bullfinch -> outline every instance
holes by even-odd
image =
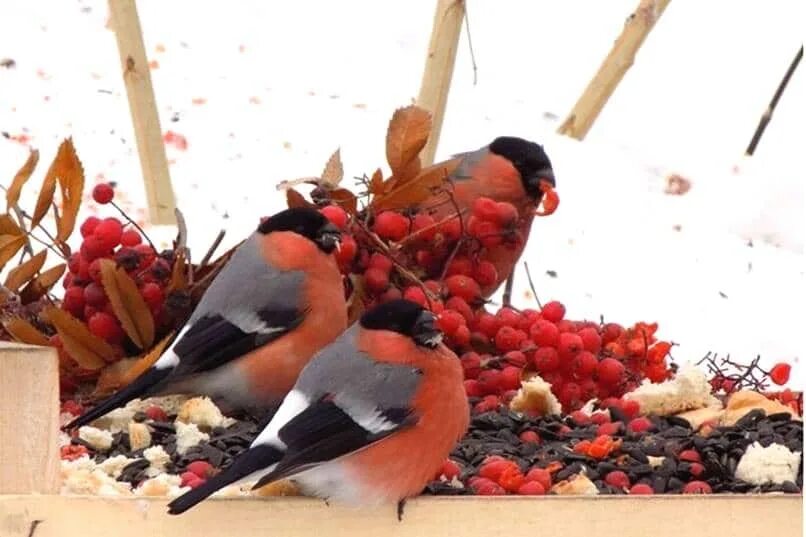
[[[236,482],[255,482],[254,489],[280,479],[292,479],[305,494],[355,505],[367,505],[400,502],[422,491],[468,428],[469,406],[463,386],[462,370],[457,356],[442,343],[434,314],[407,300],[393,300],[377,306],[367,312],[335,341],[316,355],[306,367],[272,419],[251,444],[230,466],[169,504],[169,514],[180,514],[223,487]]]
[[[335,339],[347,327],[347,311],[342,280],[333,252],[339,246],[341,235],[338,229],[316,210],[308,208],[294,208],[282,211],[264,220],[240,246],[214,280],[171,345],[150,368],[128,385],[67,425],[65,429],[81,426],[136,398],[179,393],[209,396],[226,408],[253,411],[279,404],[294,384],[300,372],[314,354]]]
[[[499,277],[496,282],[482,287],[482,294],[487,298],[512,274],[514,267],[522,253],[528,238],[535,212],[544,195],[541,184],[544,180],[554,188],[556,184],[551,162],[541,145],[518,137],[498,137],[488,145],[477,150],[453,156],[461,159],[457,168],[449,177],[453,185],[453,197],[456,204],[446,202],[445,194],[439,194],[423,203],[420,208],[424,209],[438,221],[455,214],[459,208],[466,227],[475,200],[480,197],[487,197],[499,202],[509,202],[517,208],[520,216],[517,229],[522,238],[517,244],[488,247],[480,258],[494,263]]]

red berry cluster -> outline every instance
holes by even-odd
[[[119,266],[124,268],[137,284],[141,295],[150,308],[158,328],[166,328],[169,322],[164,312],[166,290],[172,271],[172,252],[158,254],[151,245],[143,243],[143,237],[137,229],[125,224],[115,217],[100,218],[91,215],[82,222],[79,229],[83,239],[78,251],[74,252],[68,260],[68,271],[63,280],[65,291],[61,307],[79,320],[84,321],[91,333],[107,342],[117,349],[119,358],[125,355],[126,335],[111,305],[103,284],[101,274],[101,260],[112,259]],[[100,204],[107,204],[113,201],[114,191],[110,184],[97,184],[92,193],[93,199]],[[77,368],[74,375],[82,380],[92,379],[98,373]],[[54,335],[51,342],[58,347],[62,347],[59,335]]]

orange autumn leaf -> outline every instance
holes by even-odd
[[[364,312],[366,308],[364,301],[366,294],[363,276],[356,274],[350,274],[349,278],[352,289],[350,296],[347,301],[348,319],[348,324],[352,324],[358,320]]]
[[[2,269],[9,260],[11,260],[24,244],[26,239],[21,235],[13,236],[15,235],[0,235],[0,269]]]
[[[166,294],[167,294],[173,291],[186,289],[188,284],[187,275],[187,258],[184,248],[178,252],[172,268],[172,272],[169,284],[166,289]]]
[[[2,324],[6,331],[17,341],[27,344],[45,346],[49,345],[49,339],[37,328],[25,319],[17,317],[3,320]]]
[[[38,162],[39,156],[39,151],[32,148],[26,161],[17,173],[14,178],[6,193],[7,207],[9,209],[17,204],[23,187],[31,176]]]
[[[54,165],[62,200],[62,210],[57,222],[57,229],[56,240],[62,242],[68,239],[74,229],[81,203],[85,180],[83,167],[77,155],[70,137],[60,145]]]
[[[62,263],[43,272],[27,284],[20,293],[20,299],[23,304],[28,304],[37,300],[49,292],[54,285],[59,282],[66,269],[66,264]]]
[[[24,235],[22,230],[17,223],[9,214],[5,213],[5,214],[0,215],[0,236],[5,235]]]
[[[348,213],[348,214],[353,215],[357,212],[357,197],[350,191],[343,188],[339,188],[329,192],[329,195],[332,202],[338,205]]]
[[[337,149],[331,156],[327,162],[320,178],[321,183],[328,187],[333,188],[337,187],[343,178],[344,173],[343,166],[340,155],[340,149]]]
[[[101,281],[115,315],[120,321],[123,329],[135,345],[141,349],[150,348],[154,341],[155,333],[155,327],[152,313],[139,291],[137,285],[124,269],[116,266],[115,262],[109,259],[102,259],[100,263]]]
[[[93,393],[93,397],[101,397],[106,396],[124,387],[129,384],[154,364],[161,355],[168,343],[174,336],[173,330],[143,356],[121,360],[105,368],[101,373],[96,383],[95,391]]]
[[[65,351],[84,369],[97,370],[105,366],[107,361],[112,361],[116,356],[114,348],[106,342],[91,333],[85,324],[67,312],[54,306],[46,306],[42,313],[44,319],[55,327],[60,337]]]
[[[16,267],[9,272],[4,284],[9,290],[16,292],[24,285],[30,281],[41,269],[45,262],[47,254],[47,250],[43,250]]]
[[[31,229],[35,228],[41,221],[47,213],[53,202],[57,182],[58,154],[57,152],[57,156],[51,164],[48,170],[41,186],[32,217],[30,225]]]
[[[383,173],[379,167],[373,174],[370,180],[368,190],[370,194],[374,196],[382,194],[384,191]]]
[[[426,110],[415,105],[397,109],[394,113],[389,124],[386,140],[386,154],[393,176],[397,176],[401,180],[405,180],[403,174],[404,170],[419,154],[427,142],[430,133],[432,122],[431,114]]]
[[[138,359],[131,367],[127,369],[121,380],[123,386],[127,385],[144,372],[156,362],[162,354],[169,342],[173,339],[175,332],[173,330],[161,340],[148,352]]]
[[[315,205],[305,199],[304,196],[292,188],[288,188],[286,191],[287,203],[288,208],[307,207],[312,207]]]
[[[459,165],[460,159],[456,158],[442,163],[435,164],[422,170],[418,176],[404,183],[400,183],[395,189],[374,199],[372,203],[372,208],[377,211],[400,209],[416,205],[424,201],[434,194],[436,190],[446,182],[448,177]]]

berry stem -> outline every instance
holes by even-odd
[[[153,243],[144,230],[119,207],[114,201],[110,201],[110,205],[117,209],[122,216],[132,225],[137,229],[149,244],[156,253],[156,248]]]
[[[528,283],[537,304],[540,309],[544,308],[543,307],[540,301],[536,292],[536,289],[531,276],[529,267],[528,262],[524,262],[524,267],[526,272]]]
[[[226,232],[222,228],[200,262],[199,265],[200,268],[204,266],[208,263],[222,241],[224,237]]]

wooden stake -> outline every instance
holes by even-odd
[[[461,27],[465,14],[464,0],[438,0],[434,18],[433,25],[420,92],[417,101],[418,106],[432,112],[432,130],[427,144],[421,153],[421,162],[424,167],[433,164],[441,130],[455,63],[458,42],[461,32]]]
[[[112,25],[116,35],[122,68],[123,77],[127,92],[148,203],[150,220],[154,224],[175,225],[176,221],[174,212],[175,204],[155,98],[139,20],[136,8],[135,0],[109,0],[109,5]]]
[[[556,132],[581,140],[585,137],[605,105],[628,70],[634,63],[636,54],[651,30],[671,0],[641,0],[636,10],[628,19],[622,32],[597,72],[579,98],[571,112]]]
[[[59,422],[59,393],[58,360],[55,349],[0,341],[0,494],[53,494],[59,491],[59,457],[58,444]]]

